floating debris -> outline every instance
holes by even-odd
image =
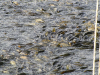
[[[92,72],[92,70],[86,70],[83,72]]]
[[[59,56],[65,56],[63,57],[69,56],[75,54],[73,53],[66,53]]]
[[[38,23],[43,23],[45,22],[41,19],[36,19],[35,21]]]
[[[84,69],[89,68],[87,66],[83,66],[79,69]]]
[[[19,48],[22,48],[20,47],[22,46],[18,45]]]
[[[16,66],[16,62],[12,60],[10,62],[11,65]]]
[[[45,36],[48,36],[48,32],[47,33],[46,31]]]
[[[56,32],[56,30],[57,29],[53,28],[52,32]]]
[[[17,1],[12,2],[13,4],[18,5],[19,5]]]
[[[66,68],[66,70],[69,70],[71,66],[69,65],[67,65]]]
[[[9,71],[8,70],[4,70],[3,73],[9,74]]]
[[[27,60],[27,56],[20,56],[21,59]]]
[[[75,69],[72,69],[70,70],[63,71],[59,74],[70,73],[75,71]]]

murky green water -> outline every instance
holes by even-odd
[[[93,50],[93,40],[94,34],[93,36],[94,31],[95,11],[95,0],[73,0],[75,1],[69,0],[51,0],[43,1],[23,0],[12,1],[8,0],[1,0],[0,3],[0,51],[0,75],[91,75],[92,73]],[[97,75],[98,63],[98,52],[97,50],[96,59],[96,73]],[[99,26],[98,29],[99,31]],[[97,45],[98,47],[98,42]]]

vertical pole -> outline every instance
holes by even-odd
[[[93,59],[93,75],[95,75],[95,59],[96,47],[96,42],[97,30],[97,23],[98,11],[98,0],[97,0],[96,5],[96,14],[95,21],[95,25],[94,38],[94,46]]]
[[[99,64],[98,71],[98,75],[100,75],[100,34],[99,36]]]

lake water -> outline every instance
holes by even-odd
[[[0,3],[0,54],[0,75],[91,75],[92,73],[92,69],[93,63],[92,65],[93,59],[93,47],[94,29],[95,13],[96,1],[94,0],[42,0],[44,1],[37,0],[39,1],[33,0],[16,0],[18,1],[12,0],[1,0]],[[98,43],[97,43],[96,64],[96,75],[97,75],[98,69],[98,63],[99,59],[98,52]],[[98,27],[98,32],[99,30],[99,26]],[[98,23],[99,24],[99,20]]]

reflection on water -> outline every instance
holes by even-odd
[[[80,0],[82,1],[76,0],[73,1],[69,0],[50,0],[44,1],[22,0],[13,1],[7,0],[9,1],[0,1],[0,50],[1,48],[0,55],[0,74],[11,75],[17,74],[20,75],[62,75],[60,74],[69,75],[91,75],[92,73],[92,61],[93,45],[94,29],[95,9],[95,1],[87,0],[89,1]],[[98,58],[96,58],[96,63],[98,63]],[[98,29],[99,31],[99,26]],[[98,42],[97,45],[98,47]],[[96,67],[97,69],[97,64]]]

